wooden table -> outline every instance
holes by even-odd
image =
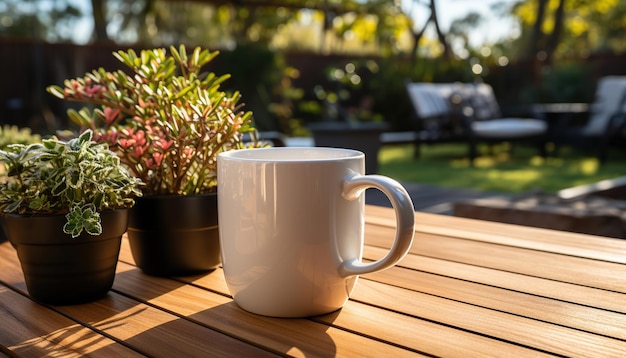
[[[416,212],[416,240],[409,255],[398,266],[383,272],[361,277],[351,299],[344,308],[331,314],[305,319],[282,319],[262,317],[244,312],[231,300],[220,269],[204,275],[179,278],[158,278],[145,275],[133,265],[128,243],[124,240],[114,287],[106,297],[90,304],[71,306],[44,306],[29,300],[15,251],[7,242],[0,244],[0,354],[24,356],[133,356],[184,357],[235,356],[254,357],[283,355],[304,356],[394,357],[409,356],[481,357],[488,356],[552,356],[623,357],[626,353],[626,240],[613,239]],[[395,222],[390,209],[367,206],[365,258],[380,258],[388,246]]]

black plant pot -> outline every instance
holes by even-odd
[[[100,236],[93,236],[83,232],[78,238],[73,238],[62,230],[66,220],[65,215],[35,216],[27,216],[8,214],[4,216],[6,234],[17,252],[30,296],[38,302],[56,305],[78,304],[92,301],[102,297],[111,289],[114,280],[121,242],[121,237],[126,230],[127,220],[127,209],[100,212],[103,231]]]
[[[159,276],[176,276],[189,275],[209,271],[218,267],[221,261],[219,241],[217,207],[217,193],[183,196],[145,196],[136,199],[136,204],[129,212],[128,236],[133,257],[138,267],[147,274]]]
[[[8,238],[6,234],[5,223],[4,215],[0,214],[0,243],[1,243],[8,240]]]

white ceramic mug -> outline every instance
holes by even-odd
[[[235,302],[247,311],[263,315],[279,317],[303,317],[329,313],[342,307],[349,297],[359,275],[382,270],[393,266],[407,254],[412,243],[414,230],[414,214],[412,201],[404,188],[395,180],[379,175],[363,175],[365,165],[364,154],[355,150],[314,147],[310,148],[269,148],[232,151],[220,153],[218,157],[218,213],[222,261],[226,282]],[[386,256],[375,262],[367,263],[361,261],[364,241],[364,191],[368,188],[377,188],[386,194],[395,210],[397,225],[395,240]]]

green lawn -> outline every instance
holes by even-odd
[[[559,156],[544,159],[537,155],[537,151],[531,148],[517,147],[511,152],[505,147],[496,148],[494,155],[482,154],[472,167],[466,157],[466,146],[462,144],[439,144],[428,146],[422,146],[422,153],[420,159],[413,159],[413,145],[383,147],[379,155],[380,173],[400,181],[434,184],[444,187],[467,188],[486,191],[516,193],[537,189],[553,193],[561,189],[626,175],[626,151],[614,151],[610,153],[608,162],[601,166],[596,159],[565,148],[560,151]],[[485,153],[487,148],[482,148]]]

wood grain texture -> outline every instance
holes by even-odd
[[[276,356],[250,344],[223,334],[171,313],[132,299],[113,291],[103,298],[88,304],[52,307],[55,311],[74,319],[76,327],[92,327],[99,332],[120,342],[143,354],[158,356],[164,352],[177,356],[191,356],[201,351],[203,355],[219,357],[230,354],[241,356]],[[13,283],[13,288],[24,295],[27,295],[25,283],[19,280],[16,270],[5,270],[2,264],[10,262],[14,268],[18,258],[3,246],[0,255],[3,259],[0,263],[0,280]],[[75,341],[80,345],[90,345],[83,336],[70,331],[62,333],[71,341]],[[29,300],[30,305],[41,306]],[[118,273],[116,280],[121,279]],[[33,319],[26,319],[27,323]]]
[[[27,357],[58,356],[77,357],[93,355],[131,356],[141,356],[134,351],[103,335],[92,328],[83,325],[76,321],[62,315],[52,307],[39,304],[29,299],[26,292],[26,287],[20,265],[15,251],[8,242],[0,244],[0,323],[0,344],[16,355]]]
[[[141,355],[117,342],[106,337],[88,327],[82,325],[62,315],[47,307],[38,304],[4,286],[0,286],[0,339],[0,344],[13,353],[21,357],[40,357],[49,356],[80,357],[94,355],[101,355],[133,357]]]
[[[626,314],[625,294],[588,287],[510,272],[494,270],[487,268],[415,255],[410,254],[398,266],[385,271],[366,275],[363,278],[379,281],[387,284],[405,288],[422,290],[427,293],[433,290],[439,294],[445,290],[457,290],[465,286],[465,282],[481,284],[468,289],[478,295],[483,295],[483,291],[493,288],[503,289],[509,292],[521,293],[536,297],[543,297],[565,302],[573,303],[579,306],[587,306],[609,311]],[[368,257],[371,252],[377,252],[373,256],[379,255],[384,249],[366,247],[364,254]],[[402,271],[401,267],[417,271],[409,274]],[[455,279],[453,285],[446,285],[446,278]],[[410,275],[411,279],[406,278]]]
[[[285,319],[265,317],[245,312],[234,303],[226,291],[217,293],[196,286],[184,285],[173,280],[148,276],[129,265],[121,264],[114,288],[137,299],[173,312],[206,326],[242,340],[255,342],[269,350],[292,355],[315,356],[324,356],[329,354],[363,356],[375,355],[412,356],[416,353],[397,347],[391,346],[382,342],[307,319]],[[195,284],[199,286],[215,280],[223,281],[223,271],[219,269],[203,276],[207,280],[195,279]]]
[[[406,269],[394,268],[371,276],[377,283],[365,283],[365,285],[377,286],[381,284],[401,286],[410,290],[490,309],[532,319],[550,322],[560,325],[620,339],[626,340],[626,318],[625,314],[564,301],[476,283],[420,272],[413,273],[410,280],[406,280],[407,274],[402,271]],[[602,297],[597,295],[596,299],[601,301]]]
[[[476,266],[540,277],[618,292],[626,293],[626,265],[614,262],[582,257],[578,257],[539,250],[503,245],[457,237],[417,233],[410,253],[455,262],[460,262]],[[367,225],[366,230],[369,234],[368,244],[385,248],[390,247],[389,237],[393,234],[394,229],[375,225]]]
[[[558,320],[554,322],[526,318],[516,314],[478,306],[468,303],[407,290],[400,291],[388,285],[363,280],[354,292],[353,299],[397,311],[401,311],[406,314],[471,332],[479,333],[500,340],[520,345],[567,356],[617,356],[622,352],[626,352],[626,341],[618,339],[604,337],[600,335],[561,326]],[[572,314],[585,319],[578,311],[572,310],[566,314]],[[619,331],[619,326],[612,328]],[[585,342],[583,347],[579,342]],[[562,310],[559,316],[564,314]]]
[[[384,341],[419,352],[427,346],[426,352],[431,355],[433,351],[439,352],[443,355],[465,351],[483,355],[493,351],[507,348],[521,356],[538,354],[538,351],[531,351],[522,347],[508,347],[508,344],[487,339],[479,335],[471,334],[460,330],[452,331],[447,328],[427,321],[417,320],[409,316],[387,312],[387,310],[356,302],[351,300],[339,311],[313,319],[317,321],[366,336],[372,336]],[[206,275],[202,278],[197,278],[192,281],[199,286],[216,287],[212,283],[216,281],[224,281],[223,274],[220,269],[216,274]],[[366,350],[360,354],[371,356],[375,351]],[[392,353],[385,350],[384,353]],[[446,332],[445,336],[441,332]]]
[[[393,312],[397,305],[385,305],[383,310],[370,304],[376,304],[377,300],[364,299],[369,304],[359,304],[365,296],[358,292],[365,288],[358,284],[354,296],[355,300],[350,301],[341,311],[329,316],[323,316],[319,319],[340,327],[362,331],[390,342],[397,343],[428,354],[445,357],[464,356],[469,356],[483,357],[492,355],[496,352],[506,352],[512,356],[521,357],[531,356],[536,357],[544,356],[542,352],[506,342],[494,339],[426,319],[415,315],[404,307],[398,312]],[[399,297],[395,295],[391,296],[385,295],[379,299],[398,301]],[[413,306],[420,305],[419,301],[404,301],[404,303]],[[427,310],[436,310],[437,307],[423,306]],[[392,308],[392,312],[388,312],[387,307]]]
[[[463,218],[416,212],[415,216],[416,240],[425,235],[459,237],[479,241],[568,255],[618,263],[626,264],[626,240],[544,229]],[[395,228],[394,212],[385,208],[373,206],[366,206],[366,224]],[[372,235],[365,234],[368,238]]]

